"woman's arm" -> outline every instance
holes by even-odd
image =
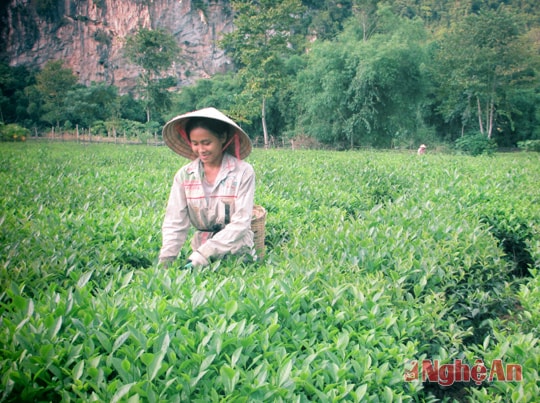
[[[188,231],[190,224],[188,214],[186,198],[181,171],[175,175],[169,197],[162,228],[162,247],[159,256],[159,261],[162,262],[174,260],[177,256],[186,240]]]

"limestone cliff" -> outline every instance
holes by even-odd
[[[136,33],[140,28],[163,29],[173,34],[182,50],[181,57],[182,62],[174,65],[171,72],[178,78],[178,86],[185,85],[200,77],[208,77],[231,68],[230,62],[216,43],[222,33],[229,32],[233,29],[232,11],[227,0],[15,0],[11,0],[1,6],[0,51],[12,66],[23,65],[42,67],[47,61],[60,59],[78,75],[81,83],[88,85],[92,82],[106,82],[116,86],[124,93],[135,86],[139,70],[123,56],[123,45],[126,38]]]

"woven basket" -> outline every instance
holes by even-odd
[[[267,212],[262,206],[258,205],[254,205],[252,219],[251,224],[251,228],[254,233],[254,239],[255,249],[259,258],[263,258],[265,253],[265,244],[264,246],[265,238],[265,225]]]

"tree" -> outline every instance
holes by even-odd
[[[298,74],[293,98],[298,108],[297,126],[296,130],[298,134],[306,134],[314,137],[322,142],[335,144],[345,142],[343,127],[345,121],[351,117],[348,107],[349,100],[347,96],[349,85],[353,78],[358,56],[354,44],[350,46],[332,41],[322,41],[314,44],[308,56],[308,61],[305,69]]]
[[[298,76],[295,101],[300,110],[297,131],[315,136],[319,141],[353,147],[360,144],[391,147],[397,137],[411,137],[422,122],[418,112],[425,96],[424,75],[421,67],[425,58],[422,44],[425,39],[424,27],[417,22],[395,16],[386,8],[381,8],[378,13],[377,33],[366,40],[363,29],[355,16],[348,22],[344,31],[335,41],[315,43],[309,55],[307,67]]]
[[[298,34],[304,9],[300,0],[270,0],[255,2],[244,0],[234,0],[230,3],[235,11],[235,30],[223,37],[221,44],[239,68],[239,75],[244,83],[244,90],[239,96],[239,102],[236,103],[234,113],[239,120],[246,120],[246,116],[258,116],[257,110],[260,110],[265,146],[269,145],[266,118],[266,102],[283,84],[286,79],[285,68],[285,60],[292,55],[303,51],[303,36]]]
[[[134,98],[132,94],[126,94],[119,97],[119,107],[120,117],[123,119],[139,122],[145,122],[146,118],[146,115],[143,104]]]
[[[439,110],[448,122],[460,118],[463,135],[468,128],[492,138],[498,119],[511,119],[514,107],[509,100],[510,94],[524,84],[529,88],[537,79],[534,64],[538,59],[538,55],[531,52],[532,47],[523,34],[524,30],[520,16],[506,7],[502,6],[495,10],[482,11],[478,14],[470,15],[457,24],[439,44],[432,72],[438,83],[437,96],[440,102]]]
[[[309,33],[320,40],[330,40],[335,38],[343,29],[343,24],[351,14],[352,3],[351,0],[315,0],[313,1],[303,1],[304,4],[309,7],[308,13],[310,16]]]
[[[70,101],[65,108],[67,117],[71,123],[81,125],[87,128],[91,127],[95,121],[100,120],[105,121],[118,116],[118,99],[117,88],[103,83],[93,83],[89,87],[83,86],[75,88],[69,92],[68,96]]]
[[[195,82],[195,84],[184,88],[175,97],[173,110],[182,111],[196,110],[211,106],[221,110],[228,110],[235,101],[237,94],[242,91],[242,88],[237,75],[228,73],[214,76],[211,80],[205,79],[201,79]],[[170,118],[174,117],[171,114]]]
[[[41,119],[44,121],[59,127],[65,111],[64,108],[69,98],[67,97],[68,93],[77,84],[77,78],[73,73],[71,69],[63,67],[63,62],[59,60],[48,62],[40,72],[36,76],[36,81],[35,88],[40,97],[42,103],[41,107],[42,113]]]
[[[353,9],[354,19],[358,21],[357,27],[361,29],[363,41],[367,41],[374,33],[376,29],[378,17],[377,16],[377,0],[354,0]]]
[[[7,123],[23,122],[27,117],[26,108],[28,101],[24,93],[25,87],[35,84],[35,72],[29,69],[25,66],[20,66],[12,67],[5,63],[0,63],[0,122]]]
[[[173,85],[174,81],[171,77],[162,77],[166,70],[170,68],[175,60],[179,57],[180,49],[174,37],[163,30],[154,30],[142,28],[135,35],[128,38],[125,45],[125,53],[129,60],[140,67],[143,71],[139,78],[141,97],[145,102],[146,106],[147,122],[151,120],[151,110],[160,111],[165,110],[170,104],[170,97],[167,89]]]

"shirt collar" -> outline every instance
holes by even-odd
[[[220,173],[217,179],[220,180],[222,176],[226,176],[227,174],[235,169],[237,160],[234,156],[226,152],[223,156]],[[199,177],[202,172],[202,164],[200,158],[196,158],[196,159],[189,163],[187,168],[187,172],[191,174],[198,173]]]

